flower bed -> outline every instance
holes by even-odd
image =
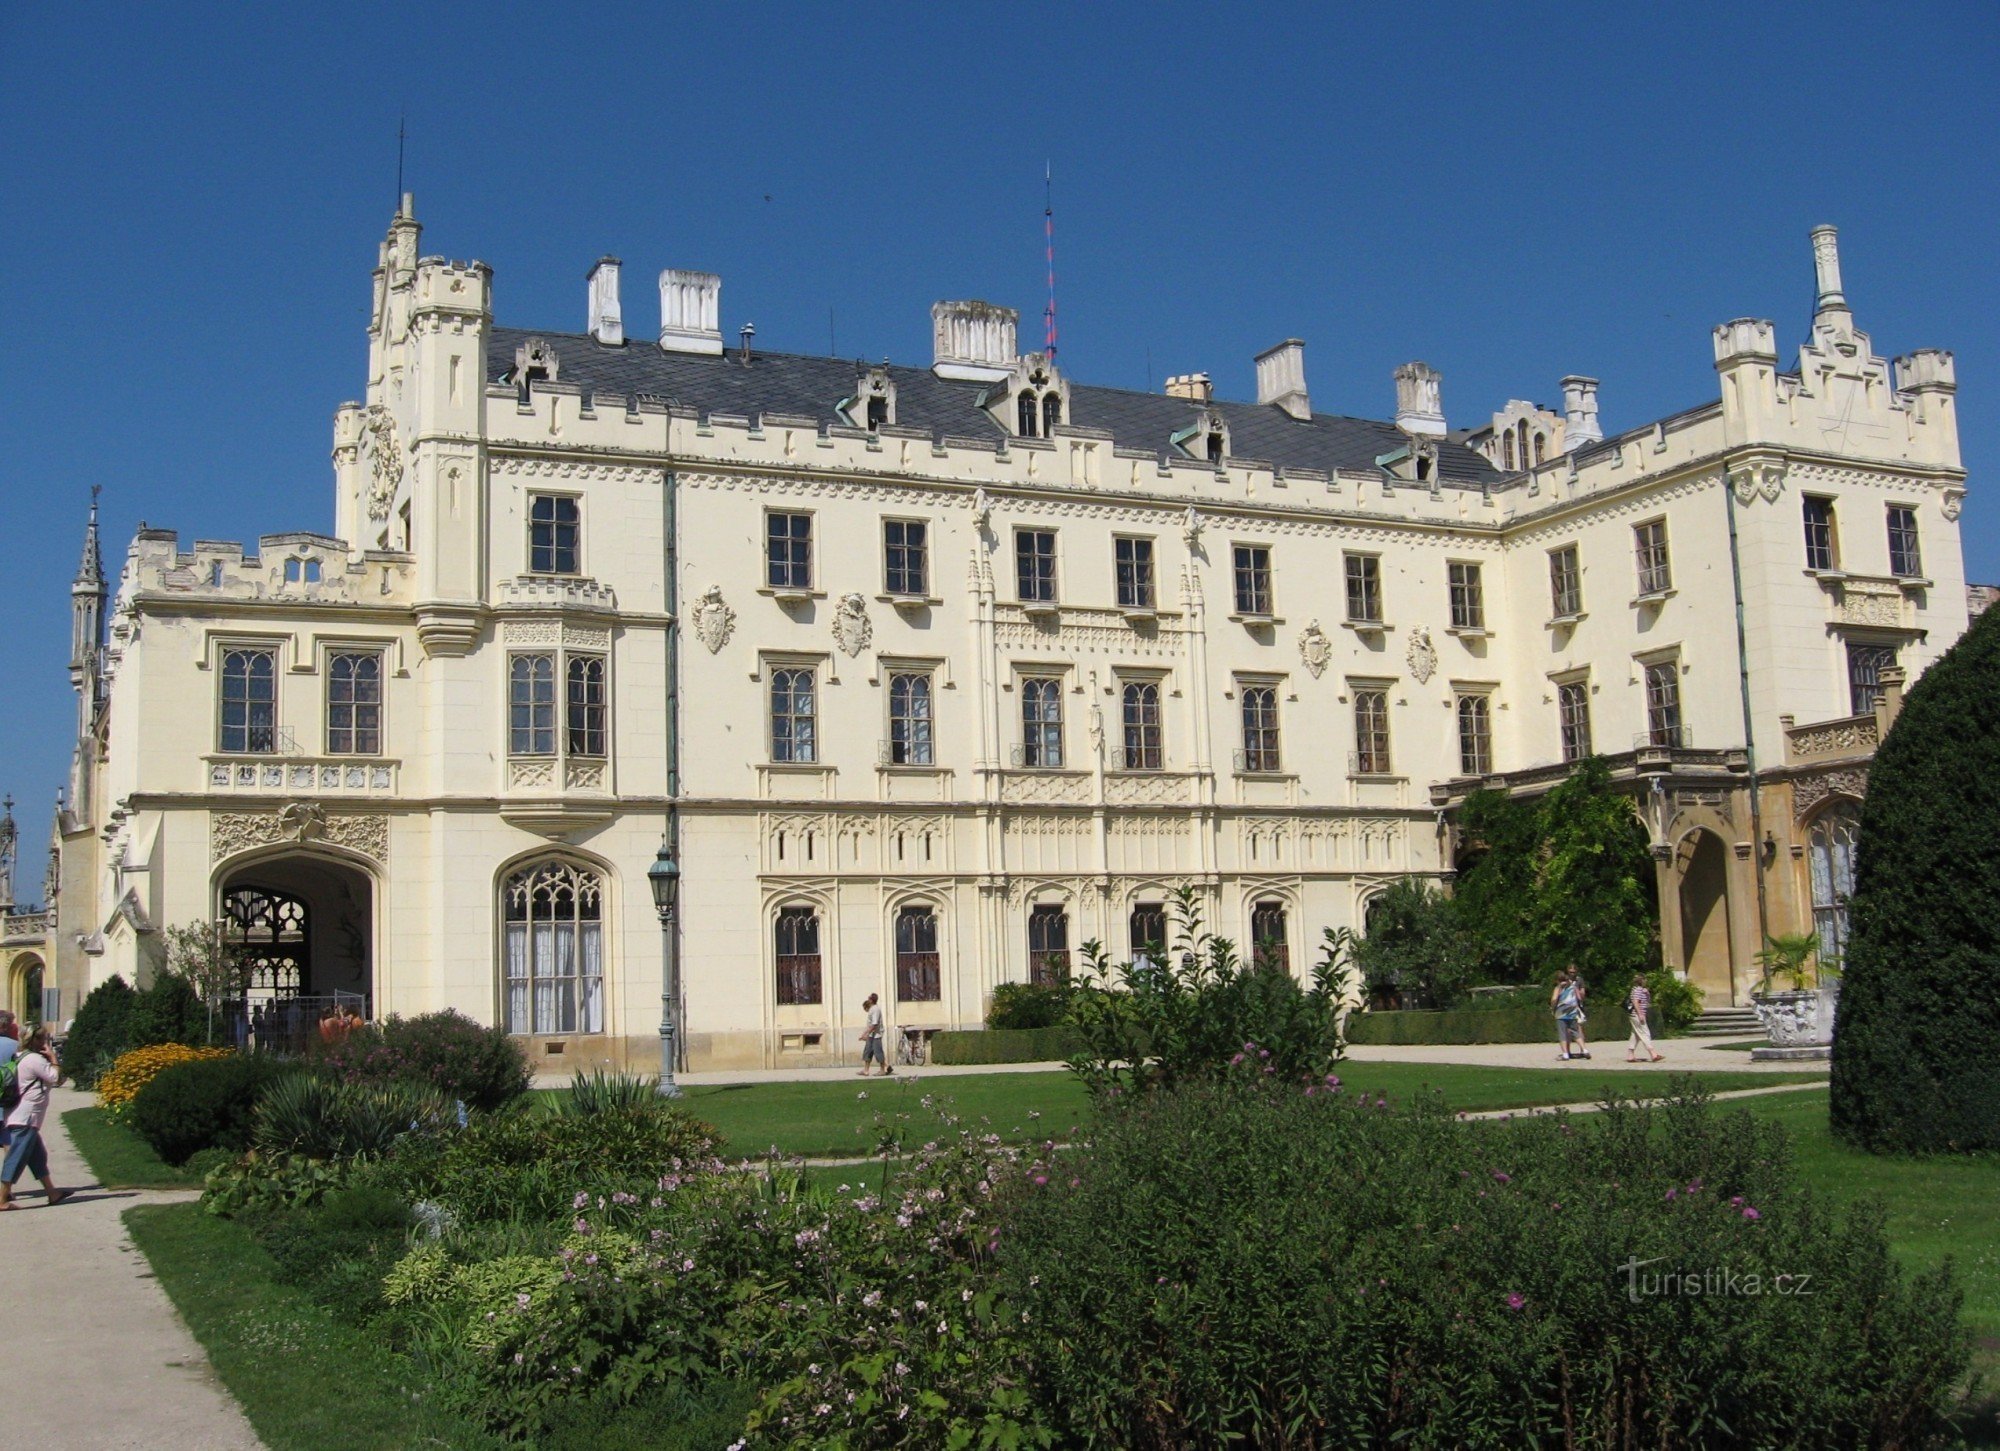
[[[176,1043],[163,1043],[133,1049],[119,1055],[97,1081],[96,1088],[100,1105],[117,1117],[127,1111],[142,1090],[163,1070],[179,1063],[220,1059],[232,1056],[232,1049],[193,1047]]]

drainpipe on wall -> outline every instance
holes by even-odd
[[[666,696],[665,744],[666,748],[666,792],[668,799],[664,838],[675,863],[682,861],[678,835],[678,801],[680,794],[680,739],[678,725],[680,625],[678,599],[677,475],[671,467],[663,474],[663,518],[665,563],[664,608],[667,616],[664,668]],[[675,1015],[679,1030],[675,1037],[676,1072],[687,1070],[688,1023],[684,971],[676,972]],[[680,964],[681,915],[677,911],[671,926],[673,960]]]
[[[1751,826],[1751,843],[1760,952],[1769,939],[1761,801],[1747,650],[1746,615],[1741,573],[1734,487],[1725,464],[1723,480],[1735,615],[1742,722],[1745,735]],[[1731,966],[1731,1002],[1737,997],[1733,962]]]

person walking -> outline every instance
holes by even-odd
[[[18,1055],[20,1032],[16,1017],[11,1011],[0,1009],[0,1067],[12,1061]]]
[[[1662,1061],[1663,1057],[1654,1048],[1649,1025],[1650,991],[1643,977],[1635,977],[1625,1006],[1631,1021],[1631,1036],[1628,1043],[1627,1062],[1639,1061],[1636,1055],[1642,1050],[1652,1062]]]
[[[50,1179],[46,1150],[41,1135],[52,1089],[62,1080],[46,1028],[37,1028],[22,1042],[16,1075],[20,1100],[6,1116],[7,1151],[0,1169],[0,1210],[18,1209],[11,1192],[24,1170],[32,1173],[44,1187],[47,1205],[54,1206],[69,1197],[69,1191],[59,1190]]]
[[[861,1037],[863,1048],[863,1057],[860,1076],[869,1076],[869,1065],[871,1061],[879,1067],[881,1076],[889,1076],[892,1071],[887,1064],[884,1048],[885,1024],[878,994],[870,993],[864,1002],[865,1024]]]
[[[1560,1059],[1567,1061],[1573,1058],[1589,1059],[1583,1026],[1586,1019],[1584,1008],[1585,987],[1576,967],[1572,965],[1565,968],[1557,981],[1551,997],[1551,1005],[1556,1017],[1559,1035]]]

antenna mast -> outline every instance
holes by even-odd
[[[403,192],[405,150],[406,128],[406,111],[399,113],[398,142],[398,155],[396,189],[396,199],[400,209]]]
[[[1052,189],[1052,166],[1045,161],[1045,235],[1048,295],[1045,310],[1045,353],[1052,362],[1057,353],[1057,323],[1053,228]]]

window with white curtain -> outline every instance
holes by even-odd
[[[603,883],[596,873],[567,861],[550,860],[528,865],[507,878],[502,893],[507,1031],[523,1034],[598,1033],[604,1031],[604,970]]]

